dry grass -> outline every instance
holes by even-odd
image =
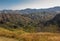
[[[4,37],[0,37],[0,41],[19,41],[16,39]]]
[[[21,39],[21,40],[26,41],[60,41],[60,34],[54,33],[26,33],[28,34],[24,34],[20,35]]]
[[[0,28],[0,36],[4,36],[5,37],[18,39],[20,41],[60,41],[60,33],[51,33],[45,32],[33,33],[27,33],[22,30],[12,31],[7,30],[3,28]]]

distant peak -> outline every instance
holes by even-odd
[[[60,6],[55,6],[57,7],[53,7],[56,8],[60,8]]]

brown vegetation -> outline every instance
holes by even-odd
[[[32,33],[27,33],[22,30],[16,31],[10,31],[6,29],[0,28],[0,36],[3,37],[1,36],[6,37],[16,39],[19,41],[60,41],[60,33],[52,33],[44,32]]]

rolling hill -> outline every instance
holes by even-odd
[[[0,11],[0,27],[6,28],[11,30],[11,29],[16,29],[18,28],[21,29],[22,28],[24,29],[24,31],[26,31],[28,32],[32,30],[34,30],[36,32],[37,31],[37,32],[40,32],[40,31],[45,31],[47,28],[49,28],[50,30],[53,30],[54,29],[54,31],[53,32],[55,32],[55,30],[57,30],[58,31],[57,28],[59,29],[59,26],[58,26],[59,25],[59,22],[58,23],[55,23],[55,21],[57,21],[58,20],[58,22],[60,17],[59,16],[57,17],[57,15],[59,15],[60,14],[59,11],[60,11],[60,7],[53,7],[53,8],[48,8],[48,9],[30,9],[28,8],[28,9],[24,9],[24,10],[2,10]],[[55,28],[51,29],[50,25],[48,25],[48,27],[47,27],[47,24],[53,23],[51,24],[53,26],[54,25],[57,26],[56,29]],[[52,22],[51,20],[53,20]],[[32,29],[30,30],[30,29]],[[49,32],[51,32],[49,31]],[[57,18],[56,18],[57,17]],[[54,23],[53,22],[54,22]]]

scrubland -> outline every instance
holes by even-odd
[[[17,30],[11,31],[7,29],[1,28],[0,29],[0,41],[11,41],[9,40],[14,41],[60,41],[60,33],[56,33],[44,32],[38,32],[36,33],[32,32],[34,33],[29,33],[22,30],[19,30],[15,31]]]

